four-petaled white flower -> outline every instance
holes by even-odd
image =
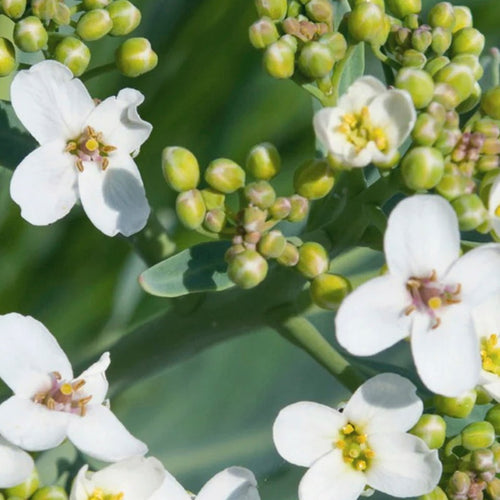
[[[81,468],[74,482],[70,495],[70,500],[190,500],[194,499],[162,465],[156,458],[135,457],[109,466],[95,473],[88,472],[88,465]],[[254,475],[247,469],[239,467],[231,467],[215,475],[212,479],[208,481],[196,497],[197,500],[260,500]]]
[[[384,247],[388,273],[364,283],[343,301],[336,316],[336,332],[339,343],[354,355],[365,356],[378,353],[411,334],[412,351],[417,370],[424,384],[433,392],[454,398],[474,387],[478,381],[481,363],[478,341],[472,319],[472,310],[500,290],[500,244],[485,244],[468,252],[460,258],[460,235],[456,216],[450,205],[438,195],[415,195],[400,202],[390,215],[384,239]]]
[[[143,102],[143,94],[133,89],[122,89],[116,97],[110,97],[96,105],[81,81],[74,78],[67,66],[48,59],[16,74],[11,86],[12,107],[22,123],[38,142],[40,146],[26,157],[15,170],[10,187],[11,197],[21,208],[21,216],[32,224],[39,225],[49,224],[65,216],[79,199],[86,213],[94,225],[106,235],[113,236],[119,233],[129,236],[142,229],[146,224],[150,211],[139,171],[131,155],[135,154],[150,134],[152,126],[140,118],[136,107]]]
[[[367,486],[396,497],[413,497],[428,493],[438,484],[442,468],[436,450],[431,451],[420,438],[406,433],[421,417],[423,405],[415,393],[415,386],[402,377],[394,374],[381,374],[372,378],[358,388],[341,412],[324,405],[312,402],[299,402],[286,407],[279,414],[273,426],[273,437],[276,448],[282,457],[291,463],[309,468],[299,485],[299,500],[355,500]]]
[[[34,466],[33,460],[29,454],[17,447],[13,445],[0,436],[0,488],[7,488],[18,485],[23,482],[29,477],[33,470]]]
[[[56,447],[67,437],[75,446],[88,455],[104,461],[116,461],[136,455],[144,455],[147,451],[146,445],[132,436],[110,410],[105,399],[108,388],[105,371],[110,362],[108,353],[103,354],[100,359],[78,377],[74,378],[72,368],[65,354],[49,331],[37,320],[14,313],[0,316],[0,376],[15,394],[0,405],[0,434],[12,443],[28,451],[39,451]]]
[[[411,132],[416,120],[416,112],[410,95],[405,90],[387,89],[377,78],[365,76],[356,80],[339,100],[337,106],[324,108],[316,113],[313,122],[316,136],[335,163],[347,167],[363,167],[372,162],[385,163],[392,160],[398,148]]]

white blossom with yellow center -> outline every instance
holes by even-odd
[[[421,439],[406,433],[420,418],[423,406],[421,400],[415,395],[416,388],[411,382],[395,374],[380,374],[367,381],[355,392],[341,412],[327,406],[311,402],[299,402],[286,407],[279,414],[273,426],[273,437],[276,448],[282,457],[291,463],[309,468],[299,485],[299,500],[354,500],[368,487],[396,497],[410,497],[423,495],[432,491],[440,479],[442,467],[436,450],[431,451]]]
[[[392,160],[398,148],[410,133],[416,120],[416,112],[410,96],[405,90],[387,89],[376,77],[364,76],[355,81],[339,100],[337,106],[324,108],[316,113],[313,122],[316,136],[336,165],[347,167],[363,167],[371,163],[386,163]]]

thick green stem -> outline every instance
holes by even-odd
[[[87,81],[93,78],[114,70],[116,69],[116,65],[115,62],[112,62],[92,69],[88,71],[83,75],[79,78],[83,81]]]

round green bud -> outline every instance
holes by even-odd
[[[282,265],[286,267],[292,267],[296,265],[299,259],[299,253],[297,248],[291,242],[287,242],[284,250],[282,254],[277,258],[277,262]]]
[[[283,253],[285,249],[287,243],[286,239],[283,235],[280,230],[273,230],[268,233],[262,236],[258,244],[258,250],[264,257],[269,258],[276,258],[280,257]]]
[[[499,85],[490,89],[484,93],[481,99],[481,108],[484,113],[490,117],[496,120],[500,120],[500,85]]]
[[[31,7],[33,15],[46,22],[50,21],[54,16],[56,12],[58,2],[55,0],[31,0]]]
[[[258,252],[254,250],[247,249],[242,252],[234,256],[230,261],[228,265],[228,276],[235,284],[244,289],[249,289],[254,287],[261,283],[266,277],[268,270],[268,265],[266,259],[261,256]]]
[[[389,11],[396,17],[402,19],[407,16],[412,14],[416,14],[420,13],[422,8],[422,4],[421,0],[386,0],[386,5]]]
[[[55,59],[68,67],[76,77],[82,75],[88,67],[90,61],[91,53],[89,49],[82,41],[75,37],[68,36],[62,39],[56,46],[54,50],[54,57]]]
[[[493,500],[500,500],[500,479],[495,477],[496,478],[494,478],[487,482],[486,488],[486,492],[488,493],[490,499]]]
[[[446,436],[446,423],[442,416],[430,414],[423,414],[413,428],[408,431],[409,433],[418,437],[424,441],[430,449],[438,449],[443,446]]]
[[[269,182],[265,181],[257,181],[246,185],[244,191],[245,196],[248,202],[262,209],[266,209],[272,206],[276,199],[276,194],[273,188]]]
[[[466,113],[473,109],[480,103],[482,91],[481,87],[478,82],[475,82],[472,93],[465,100],[460,103],[456,110],[459,114]]]
[[[451,32],[455,25],[455,15],[452,3],[446,2],[439,2],[430,9],[428,16],[428,24],[436,29],[436,27],[443,28]]]
[[[438,55],[442,55],[448,50],[451,45],[452,39],[452,35],[450,30],[438,26],[433,29],[432,34],[432,38],[431,47],[433,51]]]
[[[476,386],[475,390],[477,395],[476,402],[477,405],[485,405],[491,402],[492,400],[491,396],[486,392],[484,388],[480,386]],[[485,420],[487,420],[486,417]]]
[[[278,151],[275,146],[270,143],[263,143],[253,147],[248,154],[246,161],[246,169],[250,175],[257,179],[264,180],[269,180],[278,174],[281,168],[281,159]]]
[[[302,12],[302,3],[296,0],[292,0],[288,2],[287,16],[290,17],[294,18],[299,16]]]
[[[298,41],[296,37],[287,33],[279,38],[279,40],[286,44],[291,48],[294,53],[297,51],[298,47]]]
[[[466,418],[472,411],[474,407],[476,399],[476,393],[474,390],[470,390],[459,397],[453,398],[437,395],[434,396],[434,404],[437,412],[443,415],[456,418]]]
[[[332,3],[328,0],[310,0],[305,7],[306,14],[312,21],[325,23],[330,26],[333,24],[333,8]]]
[[[321,274],[325,273],[328,269],[329,263],[329,258],[327,253],[323,246],[315,242],[305,242],[299,249],[299,260],[296,267],[303,276],[309,279],[313,279]]]
[[[445,83],[436,83],[435,86],[434,96],[433,99],[437,102],[441,104],[448,110],[453,110],[461,103],[459,95],[457,91],[452,85]]]
[[[129,34],[140,24],[141,18],[141,11],[133,4],[127,0],[115,0],[106,8],[111,18],[113,26],[110,32],[111,35],[116,36],[121,36]]]
[[[490,470],[495,467],[494,459],[495,459],[493,452],[489,449],[482,448],[472,451],[470,459],[471,465],[473,469],[478,472],[484,472]]]
[[[426,107],[432,100],[434,93],[434,83],[432,77],[424,70],[413,68],[403,68],[396,74],[395,87],[408,91],[416,108],[419,109]]]
[[[131,77],[136,77],[150,71],[155,68],[158,62],[158,56],[152,49],[150,42],[145,38],[137,37],[128,39],[115,51],[115,61],[120,72],[126,76]]]
[[[215,208],[206,212],[204,221],[203,225],[207,230],[215,233],[219,233],[225,227],[226,221],[226,214],[224,210],[220,208]]]
[[[278,40],[279,34],[275,24],[268,18],[264,17],[255,22],[250,26],[249,31],[249,38],[251,43],[255,48],[259,49],[263,49],[272,43]]]
[[[381,30],[385,25],[385,13],[379,6],[374,3],[366,1],[367,2],[358,3],[350,13],[347,20],[347,24],[349,33],[354,40],[358,42],[363,41],[370,43],[378,43],[381,35]]]
[[[176,212],[179,219],[184,226],[190,229],[195,229],[201,226],[205,218],[206,208],[200,191],[196,189],[194,189],[181,193],[177,196],[176,203]]]
[[[479,56],[484,49],[485,39],[484,35],[476,29],[471,27],[467,27],[462,29],[454,34],[451,49],[452,55],[467,54],[471,54]]]
[[[401,158],[401,153],[400,155],[399,151],[395,150],[390,154],[388,158],[383,161],[373,161],[373,164],[378,168],[382,170],[389,170],[396,166],[399,162]]]
[[[328,46],[331,52],[333,58],[335,62],[339,61],[344,58],[347,50],[347,43],[345,37],[339,32],[330,32],[320,37],[319,42]]]
[[[457,215],[460,229],[464,231],[474,230],[488,219],[488,213],[482,201],[478,195],[474,194],[465,194],[452,201],[452,206]]]
[[[298,59],[299,68],[304,75],[310,78],[318,79],[328,75],[333,68],[335,61],[332,52],[327,45],[313,41],[305,44],[301,50]]]
[[[482,448],[487,448],[495,442],[495,431],[491,423],[484,421],[474,422],[467,425],[461,432],[462,446],[470,451],[476,450]]]
[[[482,118],[474,123],[473,128],[474,132],[478,132],[482,134],[488,138],[497,138],[500,134],[500,124],[493,120],[488,118]],[[500,96],[500,86],[499,88],[499,98]]]
[[[436,488],[429,493],[421,496],[420,495],[419,500],[448,500],[448,497],[447,497],[445,492],[438,486]]]
[[[410,150],[404,157],[401,164],[401,170],[404,182],[411,189],[417,191],[430,189],[436,186],[442,178],[444,171],[444,159],[441,153],[434,148],[426,147],[417,147]]]
[[[113,27],[113,23],[108,11],[104,9],[96,9],[91,11],[86,12],[78,21],[76,29],[76,33],[85,41],[92,41],[100,39],[109,33]]]
[[[293,75],[295,67],[295,52],[289,44],[282,40],[278,40],[267,47],[263,59],[263,64],[264,68],[270,76],[279,79],[285,79],[289,78]]]
[[[211,188],[206,188],[201,190],[201,193],[207,210],[211,210],[219,208],[224,208],[225,204],[225,195]]]
[[[439,183],[436,187],[436,191],[442,196],[448,200],[451,201],[466,193],[469,186],[467,180],[464,176],[460,175],[450,174],[445,174]]]
[[[439,70],[449,64],[451,60],[445,56],[439,56],[428,60],[424,67],[424,69],[430,76],[434,76]]]
[[[471,479],[467,473],[462,471],[457,470],[453,474],[449,480],[448,485],[447,492],[450,497],[454,499],[456,495],[460,497],[463,496],[466,498],[471,485]]]
[[[99,9],[103,9],[109,5],[111,1],[112,0],[83,0],[82,4],[84,9],[88,11],[90,10]]]
[[[402,66],[407,67],[416,68],[420,69],[424,67],[427,61],[426,56],[421,52],[414,49],[408,49],[403,52],[401,59],[400,57]]]
[[[445,128],[441,132],[437,140],[432,147],[439,150],[444,156],[452,152],[459,140],[462,134],[459,129],[450,129]]]
[[[291,222],[298,222],[303,220],[308,215],[309,209],[309,203],[307,199],[299,195],[293,195],[288,198],[290,204],[290,210],[287,220]]]
[[[25,52],[36,52],[46,46],[48,39],[48,34],[41,21],[38,17],[33,16],[29,16],[22,19],[17,22],[14,28],[14,42],[19,48]]]
[[[242,215],[242,221],[244,229],[247,233],[254,232],[261,232],[266,221],[267,216],[267,212],[257,207],[252,207],[244,208]]]
[[[482,155],[476,163],[476,169],[480,172],[485,173],[496,169],[500,167],[500,158],[496,155]]]
[[[255,0],[255,4],[259,17],[268,17],[273,20],[276,21],[282,20],[286,15],[287,11],[287,0]]]
[[[424,53],[430,47],[433,40],[433,35],[428,27],[421,26],[416,30],[412,33],[411,40],[411,44],[414,49],[420,52]],[[451,32],[450,37],[451,39]]]
[[[31,473],[29,477],[23,482],[18,485],[5,489],[6,497],[19,497],[23,499],[26,499],[32,496],[37,489],[40,483],[39,478],[38,472],[36,468],[34,468]]]
[[[63,487],[57,486],[46,486],[37,490],[31,498],[31,500],[69,500],[66,492]]]
[[[439,127],[443,127],[445,123],[447,112],[445,108],[439,103],[432,101],[427,108],[427,113],[433,117],[439,125]]]
[[[411,134],[414,144],[422,146],[432,146],[439,136],[442,126],[433,116],[428,113],[421,113],[417,118],[416,122]]]
[[[310,200],[314,200],[322,198],[328,194],[332,189],[335,181],[332,169],[329,166],[328,161],[317,159],[308,161],[299,167],[294,174],[294,190],[300,195]]]
[[[481,152],[487,155],[499,155],[500,153],[500,139],[498,138],[486,138],[483,143],[482,149]]]
[[[245,171],[240,166],[230,159],[221,158],[211,161],[206,170],[204,176],[207,183],[216,190],[226,194],[231,193],[243,187],[245,183]]]
[[[65,4],[61,2],[58,2],[57,5],[55,14],[53,20],[55,23],[61,26],[69,25],[71,21],[71,11],[69,7]]]
[[[12,19],[17,19],[21,17],[24,13],[26,9],[26,4],[27,4],[26,0],[1,0],[0,5],[1,9],[5,15]]]
[[[16,67],[16,63],[15,50],[14,46],[11,41],[3,37],[0,37],[0,78],[9,75]]]
[[[182,147],[165,147],[162,152],[162,171],[166,181],[172,189],[179,192],[188,191],[197,187],[200,179],[200,171],[198,162],[195,156],[188,150]]]
[[[350,282],[344,276],[332,274],[324,273],[317,276],[311,281],[310,290],[311,299],[316,305],[324,309],[333,310],[337,309],[340,304],[352,289]]]
[[[471,69],[475,79],[480,80],[483,75],[484,71],[483,67],[481,65],[477,56],[473,54],[461,54],[454,57],[451,62],[455,64],[461,64],[467,66]]]
[[[472,27],[473,23],[472,13],[468,7],[464,6],[453,6],[453,9],[455,17],[455,23],[452,29],[452,33],[455,33],[459,31],[464,28]]]
[[[291,208],[291,203],[289,199],[285,197],[278,197],[274,203],[269,209],[269,213],[273,219],[277,220],[281,220],[286,218],[290,214]]]
[[[418,15],[416,14],[409,14],[409,15],[405,17],[403,21],[403,25],[411,30],[415,30],[418,29],[420,24]]]

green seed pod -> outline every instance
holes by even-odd
[[[162,152],[162,170],[164,178],[171,188],[179,192],[188,191],[197,187],[200,179],[200,171],[198,162],[195,156],[187,149],[180,147],[165,147]]]
[[[57,0],[32,0],[31,5],[33,15],[37,17],[41,20],[45,22],[49,22],[54,16],[56,12],[57,6]]]
[[[240,166],[230,159],[221,158],[211,161],[206,170],[204,176],[207,183],[216,190],[226,194],[231,193],[243,187],[245,183],[245,171]]]
[[[428,27],[425,28],[422,26],[416,30],[412,33],[411,40],[411,44],[414,49],[420,52],[425,53],[430,46],[433,40],[433,35]],[[451,32],[450,37],[451,39]]]
[[[468,7],[464,6],[453,6],[453,9],[455,17],[455,23],[452,29],[452,33],[456,33],[462,29],[468,27],[472,27],[473,23],[472,13]]]
[[[54,53],[55,59],[68,67],[76,77],[77,77],[83,74],[89,65],[91,54],[89,49],[82,41],[75,37],[68,36],[62,39],[55,48]]]
[[[456,494],[458,496],[462,496],[462,495],[466,498],[471,485],[471,480],[468,474],[464,472],[460,471],[455,471],[449,480],[447,491],[449,495],[454,498]]]
[[[300,195],[310,200],[320,199],[327,195],[333,187],[335,181],[332,169],[329,166],[328,162],[324,160],[309,160],[297,169],[294,175],[294,190]]]
[[[430,493],[423,495],[419,497],[419,500],[448,500],[448,498],[443,490],[438,486],[433,490]]]
[[[316,305],[324,309],[332,310],[336,310],[344,299],[352,289],[350,282],[344,276],[332,274],[324,273],[317,276],[311,281],[310,290],[311,299]]]
[[[154,69],[158,62],[158,56],[152,49],[150,42],[145,38],[128,38],[115,52],[115,61],[120,72],[126,76],[131,77],[136,77]]]
[[[445,174],[439,183],[436,187],[436,191],[442,196],[448,200],[451,201],[457,198],[462,195],[467,193],[468,185],[467,179],[460,175],[449,174]]]
[[[115,0],[106,8],[111,18],[113,26],[110,32],[110,35],[117,36],[123,36],[128,34],[135,30],[140,23],[141,19],[141,13],[139,9],[128,0]]]
[[[276,194],[273,188],[269,182],[265,181],[257,181],[249,184],[245,186],[244,194],[248,202],[262,209],[266,209],[272,206],[276,199]]]
[[[455,64],[461,64],[469,67],[471,70],[476,80],[480,80],[483,75],[484,71],[483,67],[481,65],[477,56],[472,54],[461,54],[454,57],[451,62]]]
[[[274,21],[278,21],[282,20],[286,16],[287,10],[287,0],[255,0],[255,4],[259,17],[268,17]]]
[[[428,60],[424,67],[424,69],[430,76],[434,76],[440,69],[448,65],[451,61],[445,56],[439,56]]]
[[[278,151],[275,146],[270,143],[263,143],[253,147],[248,154],[246,161],[246,169],[250,175],[257,179],[264,180],[269,180],[278,174],[281,168],[281,159]]]
[[[264,257],[269,258],[276,258],[280,257],[283,253],[285,249],[287,243],[286,239],[283,235],[280,230],[273,230],[268,233],[262,236],[258,244],[258,250]]]
[[[439,395],[434,395],[434,404],[437,412],[443,415],[456,418],[466,418],[472,411],[474,407],[476,399],[476,391],[471,390],[456,398],[451,398]]]
[[[426,71],[413,68],[403,68],[397,73],[395,83],[397,88],[408,91],[416,108],[419,109],[426,107],[432,100],[434,93],[434,83],[431,76]]]
[[[333,67],[335,61],[332,53],[328,46],[319,42],[312,41],[305,44],[302,48],[299,55],[298,62],[299,68],[304,75],[310,78],[317,79],[321,78],[329,74]]]
[[[491,423],[484,421],[474,422],[467,425],[461,432],[462,446],[470,451],[476,450],[482,448],[489,448],[495,441],[495,431]]]
[[[378,43],[381,36],[381,31],[385,24],[385,13],[379,6],[374,3],[366,1],[367,2],[358,3],[350,13],[347,22],[349,33],[354,40],[358,42],[363,41],[370,43]]]
[[[285,197],[278,197],[274,203],[269,209],[269,213],[273,219],[277,220],[281,220],[286,218],[290,214],[291,208],[291,203],[289,199]]]
[[[293,195],[288,198],[291,207],[287,220],[291,222],[298,222],[303,220],[308,215],[309,209],[309,203],[307,199],[299,195]]]
[[[434,148],[426,147],[417,147],[410,150],[404,157],[401,164],[401,171],[405,184],[411,189],[417,191],[430,189],[436,186],[442,178],[444,171],[444,160],[442,154]]]
[[[200,191],[196,189],[194,189],[181,193],[177,196],[176,203],[176,212],[179,219],[184,226],[190,229],[195,229],[201,226],[205,218],[206,208]]]
[[[277,262],[282,265],[286,267],[292,267],[296,265],[299,259],[299,253],[297,248],[291,243],[287,242],[284,250],[282,254],[277,258]]]
[[[419,14],[422,8],[422,4],[421,0],[386,0],[386,5],[389,11],[397,18],[402,19],[407,16],[413,14]]]
[[[293,75],[295,68],[295,51],[291,48],[289,44],[282,40],[278,40],[267,47],[266,51],[264,53],[263,62],[264,68],[270,76],[279,79],[285,79],[289,78]]]
[[[46,486],[37,490],[31,498],[31,500],[69,500],[66,492],[63,487],[57,486]]]
[[[25,52],[36,52],[46,46],[48,39],[48,34],[39,18],[34,16],[29,16],[22,19],[16,23],[14,30],[14,42],[19,48]]]
[[[500,479],[498,478],[493,478],[493,479],[487,482],[486,491],[488,494],[490,499],[493,500],[500,500]]]
[[[112,0],[83,0],[82,4],[84,9],[88,11],[90,10],[99,9],[103,9],[109,5],[111,1]]]
[[[26,4],[27,4],[26,0],[1,0],[0,5],[1,9],[5,15],[14,20],[20,18],[24,13],[26,9]]]
[[[435,86],[434,96],[433,99],[437,102],[441,104],[448,110],[453,110],[458,106],[461,101],[459,95],[457,91],[452,85],[445,83],[436,83]]]
[[[439,27],[450,31],[454,28],[455,24],[455,15],[452,3],[446,2],[439,2],[430,9],[428,16],[428,24],[435,28],[435,27]]]
[[[78,21],[76,29],[76,33],[85,41],[92,41],[100,39],[109,33],[113,27],[113,22],[107,10],[103,9],[96,9],[91,11],[86,12]]]
[[[329,0],[310,0],[306,5],[305,10],[307,15],[312,21],[325,23],[329,26],[333,26],[333,6]]]
[[[456,129],[448,129],[444,128],[441,132],[437,140],[432,147],[439,150],[444,156],[452,152],[459,140],[462,134],[460,130]]]
[[[232,257],[228,265],[228,273],[229,277],[235,284],[244,289],[249,289],[255,287],[265,279],[268,271],[268,266],[267,262],[257,251],[248,249]]]
[[[467,231],[475,229],[482,224],[488,219],[488,213],[482,201],[478,195],[474,194],[465,194],[452,201],[452,206],[457,215],[460,229],[464,231]]]
[[[23,499],[29,498],[37,490],[40,483],[38,471],[35,467],[31,473],[29,477],[23,482],[13,487],[7,488],[5,490],[7,497],[19,497]]]
[[[496,120],[500,120],[500,85],[499,85],[490,89],[484,93],[481,99],[481,108],[484,113],[490,117]]]
[[[329,263],[329,258],[327,253],[323,246],[315,242],[305,242],[299,249],[299,260],[296,267],[303,276],[309,279],[313,279],[321,274],[325,273],[328,269]]]
[[[401,63],[404,67],[408,67],[422,69],[425,65],[427,61],[426,56],[422,53],[414,49],[408,49],[404,51],[401,57]]]
[[[408,431],[409,433],[418,437],[424,441],[430,449],[438,449],[443,446],[446,436],[446,423],[442,417],[438,415],[427,414],[423,414],[413,428]]]
[[[207,230],[215,233],[219,233],[225,227],[226,221],[226,214],[224,210],[219,208],[215,208],[206,212],[204,221],[203,225]]]
[[[201,190],[201,193],[207,210],[211,210],[220,208],[224,208],[225,204],[225,195],[211,188],[206,188]]]
[[[485,39],[484,35],[476,29],[471,27],[467,27],[462,29],[454,34],[451,49],[452,55],[467,54],[471,54],[479,56],[484,49]]]
[[[450,30],[438,26],[433,29],[432,34],[432,38],[431,47],[434,52],[438,55],[442,55],[448,50],[451,45],[452,39],[452,35]]]
[[[439,136],[442,128],[434,117],[427,113],[421,113],[417,118],[415,125],[411,134],[414,144],[422,146],[432,146]]]
[[[14,46],[11,41],[3,37],[0,37],[0,78],[9,75],[16,67],[16,63],[15,50]]]
[[[333,58],[335,62],[339,61],[344,58],[347,50],[347,43],[345,37],[339,32],[330,32],[320,37],[319,42],[328,46],[331,52]]]
[[[259,49],[263,49],[272,43],[277,41],[279,38],[279,34],[275,24],[268,18],[264,17],[255,22],[250,26],[249,31],[249,38],[251,43],[255,48]]]

